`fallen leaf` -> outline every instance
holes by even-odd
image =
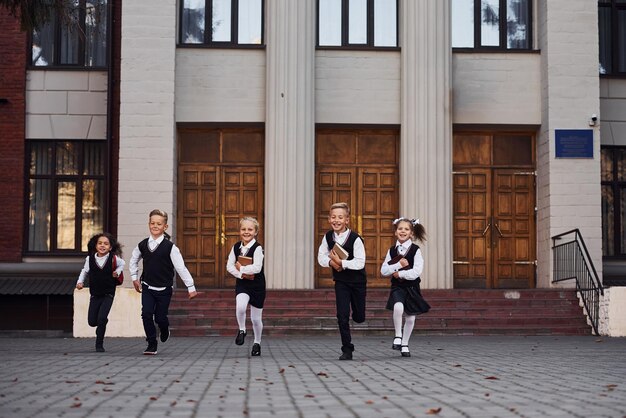
[[[426,414],[431,415],[435,415],[440,413],[442,409],[441,407],[437,408],[432,408],[427,411]]]
[[[510,410],[508,411],[515,412],[516,410],[516,408],[512,407],[508,409]]]
[[[606,388],[613,389],[615,388],[619,385],[615,384],[609,384],[605,386],[608,387]]]
[[[74,397],[74,400],[78,401],[81,399],[78,397]]]
[[[370,400],[365,401],[366,404],[374,404],[374,401]]]
[[[491,395],[489,393],[484,393],[486,394],[483,396],[488,397]]]
[[[283,368],[282,367],[279,371],[279,373],[282,373],[280,374],[284,373],[285,369]]]
[[[498,380],[500,379],[494,376],[489,376],[484,379],[489,380]]]
[[[457,364],[453,365],[453,367],[462,367],[462,365],[460,364]]]
[[[482,368],[479,368],[475,369],[475,371],[483,371],[483,369]]]
[[[219,398],[222,399],[226,396],[224,395],[220,395]]]
[[[68,353],[63,353],[64,356],[68,355]]]
[[[78,402],[74,403],[69,407],[74,408],[78,408],[82,406],[82,403]]]
[[[180,380],[176,379],[178,380],[174,380],[174,383],[180,383]]]
[[[327,378],[328,378],[328,374],[324,372],[318,372],[317,375],[319,376],[323,376]]]
[[[149,398],[151,399],[150,400],[154,401],[158,399],[158,397],[153,396]]]
[[[107,388],[103,388],[103,392],[112,392],[113,390],[114,389]]]
[[[244,410],[242,411],[243,415],[248,415],[248,410]]]
[[[243,387],[239,387],[240,392],[241,391],[245,391],[246,389]]]
[[[94,383],[98,384],[109,385],[114,385],[114,383],[112,382],[108,382],[100,380],[98,380]]]
[[[98,391],[94,391],[90,392],[92,395],[95,395],[99,393]]]
[[[287,367],[294,368],[296,367],[294,365],[290,365]]]
[[[188,398],[187,402],[193,403],[197,402],[195,400],[189,399]]]
[[[78,383],[81,381],[67,380],[64,382],[70,384],[74,383]]]
[[[309,398],[313,398],[316,396],[311,394],[307,394],[305,395],[304,396],[304,397]]]
[[[267,379],[263,378],[257,378],[254,380],[259,381],[267,381]]]
[[[12,381],[15,382],[19,381],[18,380],[18,378],[16,378]]]
[[[170,404],[170,406],[175,406],[177,403],[177,401],[172,401]]]
[[[443,351],[445,349],[438,348],[435,350],[439,351]]]

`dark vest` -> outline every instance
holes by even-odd
[[[108,294],[115,296],[117,280],[112,276],[113,272],[112,262],[114,255],[109,252],[109,256],[102,268],[96,263],[95,254],[89,254],[89,284],[90,294],[96,296],[102,296]]]
[[[243,283],[252,283],[254,287],[265,287],[264,265],[263,265],[260,272],[255,275],[254,280],[250,281],[244,279]],[[240,241],[234,245],[233,250],[234,255],[237,259],[241,254],[242,242]],[[255,252],[258,247],[261,246],[258,241],[247,251],[246,256],[253,258]]]
[[[333,280],[345,282],[366,282],[366,275],[365,268],[358,270],[345,269],[339,272],[332,268]],[[348,252],[348,256],[347,260],[352,260],[354,257],[354,243],[358,237],[362,239],[356,232],[351,230],[348,238],[345,243],[338,243]],[[326,233],[325,237],[329,250],[333,248],[335,243],[334,238],[334,232],[331,230]]]
[[[391,280],[392,286],[406,287],[419,286],[420,280],[419,276],[416,280],[411,280],[399,279],[392,276]],[[413,243],[412,244],[408,251],[404,256],[408,263],[409,263],[406,269],[412,269],[414,265],[414,259],[418,249],[419,249],[419,246]],[[396,246],[392,246],[389,250],[390,257],[392,259],[398,255],[398,251]]]
[[[150,251],[148,244],[148,237],[138,244],[138,247],[141,252],[143,260],[143,269],[141,277],[142,282],[150,286],[157,287],[169,287],[173,286],[173,281],[175,274],[174,266],[171,260],[170,254],[174,244],[166,238],[156,247],[154,251]]]

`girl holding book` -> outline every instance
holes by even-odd
[[[229,254],[227,265],[227,271],[237,279],[236,288],[236,316],[239,328],[235,341],[236,345],[243,345],[246,335],[246,313],[247,305],[250,304],[250,314],[254,335],[254,342],[251,353],[252,356],[261,356],[261,340],[263,327],[262,318],[262,313],[266,292],[266,284],[263,265],[264,255],[262,247],[256,240],[259,230],[259,223],[255,218],[245,217],[240,220],[240,241],[233,246]]]
[[[414,240],[425,241],[425,228],[420,224],[419,219],[409,219],[401,217],[393,221],[394,230],[397,241],[388,251],[381,267],[381,275],[386,276],[391,276],[391,287],[386,309],[393,310],[393,319],[395,331],[395,337],[392,344],[392,349],[401,351],[402,357],[410,357],[408,343],[414,327],[416,315],[428,312],[430,306],[423,298],[420,291],[420,276],[423,270],[424,261],[419,246],[412,242]],[[405,317],[404,329],[402,329],[403,313]]]

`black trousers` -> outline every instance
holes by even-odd
[[[361,323],[365,321],[366,293],[366,282],[356,283],[352,283],[335,281],[335,289],[337,316],[338,324],[342,342],[342,352],[350,352],[354,351],[354,346],[351,342],[351,336],[349,323],[350,315],[350,309],[352,309],[352,318],[354,322]]]
[[[103,295],[91,295],[88,311],[88,324],[93,327],[96,327],[96,345],[102,345],[108,321],[108,315],[110,312],[114,298],[114,295],[108,294]]]
[[[169,327],[168,312],[173,290],[169,287],[161,291],[153,290],[149,289],[147,285],[142,284],[142,318],[146,339],[150,343],[157,343],[157,336],[155,322],[159,327],[161,331],[165,330]]]

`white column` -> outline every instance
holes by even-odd
[[[410,217],[419,217],[426,230],[428,240],[423,249],[425,265],[422,281],[424,288],[453,288],[452,265],[452,207],[450,86],[451,74],[450,13],[449,2],[440,0],[402,0],[400,9],[401,23],[402,87],[400,165],[400,215]]]
[[[314,288],[313,264],[316,254],[314,239],[314,94],[315,0],[273,0],[266,2],[267,14],[266,22],[267,38],[267,87],[265,197],[266,276],[269,288]]]
[[[168,232],[175,236],[173,229],[175,222],[173,210],[174,206],[176,166],[175,155],[175,130],[174,107],[176,31],[176,0],[134,0],[122,2],[122,14],[120,104],[119,198],[118,219],[119,240],[125,247],[125,254],[128,258],[132,249],[140,240],[148,235],[148,214],[151,209],[161,208],[170,214]]]
[[[602,278],[602,232],[600,168],[601,168],[599,127],[591,128],[588,123],[591,114],[600,114],[599,93],[597,3],[584,0],[552,0],[538,3],[538,46],[541,51],[542,91],[542,124],[537,147],[537,248],[538,266],[537,287],[552,287],[552,244],[551,237],[576,228],[580,229],[598,274]],[[594,129],[593,159],[557,159],[555,152],[555,129]],[[569,281],[557,286],[573,287],[575,282]]]

